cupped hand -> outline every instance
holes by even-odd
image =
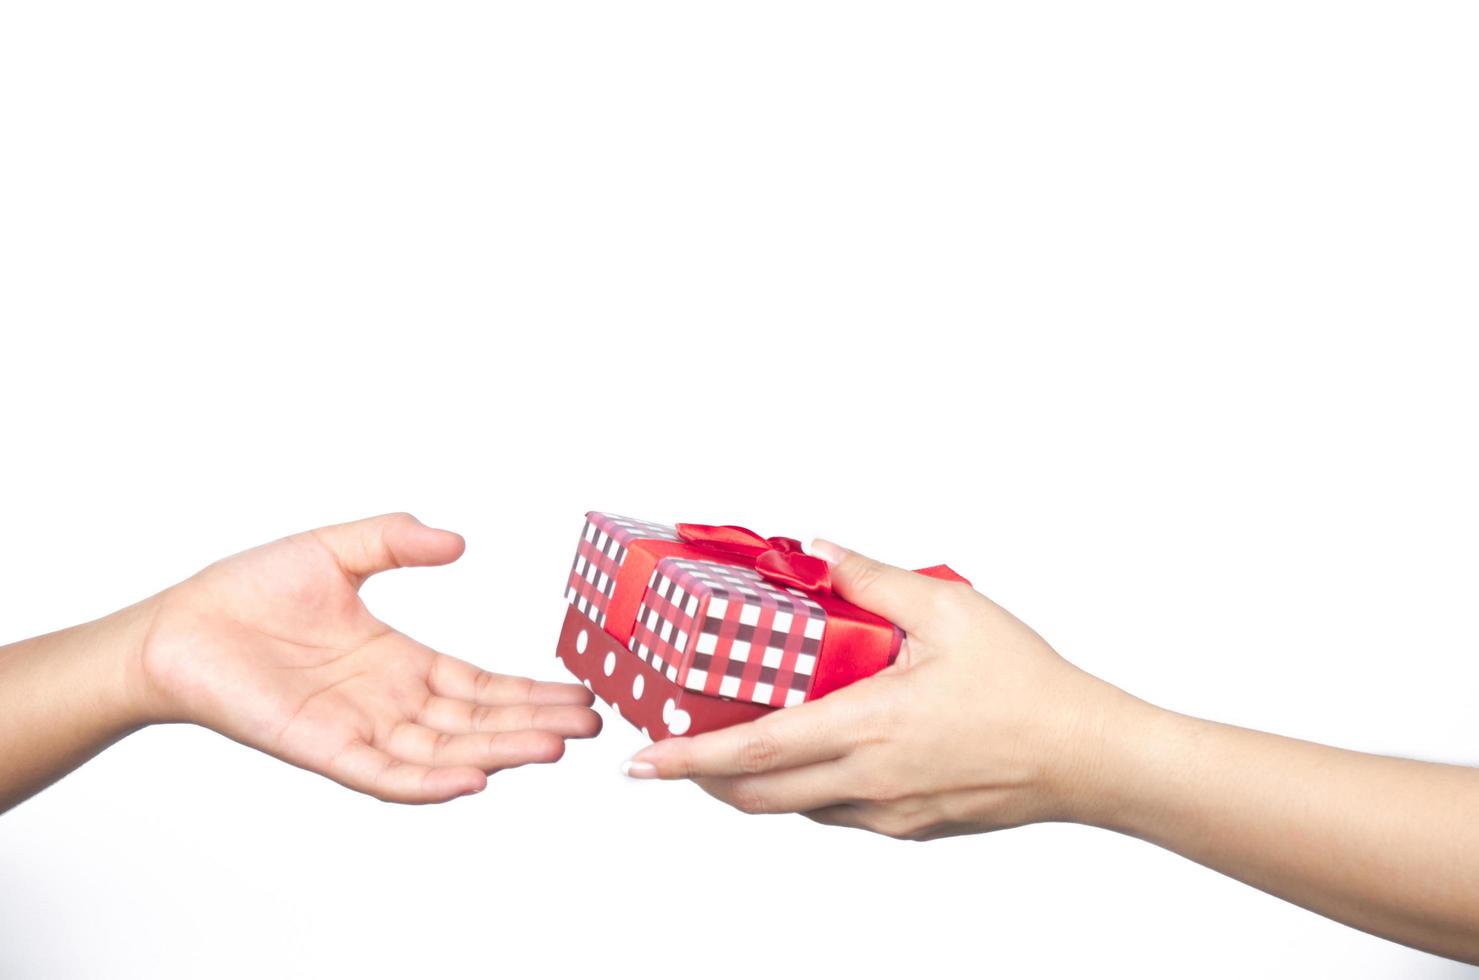
[[[149,720],[193,722],[382,800],[409,803],[440,802],[484,789],[487,774],[528,763],[552,762],[562,757],[565,738],[593,736],[601,727],[588,690],[577,684],[543,682],[492,673],[428,648],[375,618],[361,600],[357,590],[372,574],[400,567],[450,564],[463,553],[461,536],[425,526],[408,514],[394,514],[303,533],[227,558],[154,598],[138,664]]]
[[[628,774],[639,778],[692,779],[716,797],[750,813],[801,812],[819,822],[856,827],[901,838],[920,839],[991,830],[1038,821],[1083,819],[1082,776],[1095,765],[1095,748],[1112,716],[1133,699],[1065,662],[1030,628],[965,584],[942,581],[888,566],[819,540],[812,550],[831,564],[834,587],[841,596],[900,625],[908,639],[896,665],[815,701],[773,712],[754,722],[689,738],[668,739],[641,751],[627,765]]]

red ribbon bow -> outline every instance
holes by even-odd
[[[741,558],[767,579],[811,593],[832,591],[829,567],[822,559],[806,554],[796,539],[785,537],[765,538],[746,528],[732,525],[719,526],[679,523],[676,528],[681,539],[695,547],[711,551],[730,559]]]

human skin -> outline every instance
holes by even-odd
[[[1076,821],[1139,837],[1348,925],[1439,955],[1479,964],[1479,770],[1357,753],[1197,719],[1152,706],[1070,665],[1032,630],[973,589],[899,570],[819,540],[812,549],[829,562],[838,594],[901,625],[909,637],[898,664],[814,702],[768,714],[755,722],[695,737],[667,739],[637,753],[625,768],[635,778],[693,779],[712,795],[750,813],[801,812],[814,820],[914,840],[983,832],[1044,821]]]
[[[496,770],[560,759],[566,738],[593,736],[601,726],[589,691],[579,684],[541,682],[488,672],[424,646],[373,617],[357,593],[369,576],[392,568],[448,564],[463,554],[464,542],[458,534],[427,527],[408,514],[393,514],[298,534],[225,559],[149,599],[93,622],[0,648],[0,813],[22,801],[133,731],[157,723],[192,722],[381,800],[405,803],[436,803],[481,791]]]

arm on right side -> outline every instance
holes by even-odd
[[[833,584],[840,595],[901,625],[910,639],[896,666],[822,698],[722,731],[661,742],[639,752],[627,766],[634,778],[693,778],[710,793],[748,812],[801,812],[817,820],[914,840],[982,832],[1042,821],[1079,821],[1143,838],[1244,882],[1352,926],[1435,954],[1479,964],[1479,770],[1363,754],[1191,718],[1149,705],[1067,663],[1034,631],[974,590],[887,566],[819,541],[813,549],[832,564]]]

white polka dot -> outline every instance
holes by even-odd
[[[671,717],[667,722],[670,732],[674,735],[681,736],[689,729],[691,721],[689,713],[681,709],[674,709],[671,713]]]
[[[643,694],[645,683],[644,677],[639,672],[633,680],[632,691],[633,700],[640,700]]]
[[[650,740],[651,738],[649,731],[646,727],[642,727],[641,730],[642,735]]]
[[[670,720],[673,712],[676,706],[674,698],[667,699],[662,708],[661,715],[662,720],[666,725]]]
[[[612,701],[611,706],[612,710],[619,716],[621,715],[620,707],[618,702]]]
[[[614,651],[608,651],[603,664],[603,670],[606,676],[611,676],[614,672],[616,664],[616,655]]]
[[[588,643],[588,632],[583,629],[578,632],[575,642],[575,647],[577,654],[582,654],[586,651]]]

